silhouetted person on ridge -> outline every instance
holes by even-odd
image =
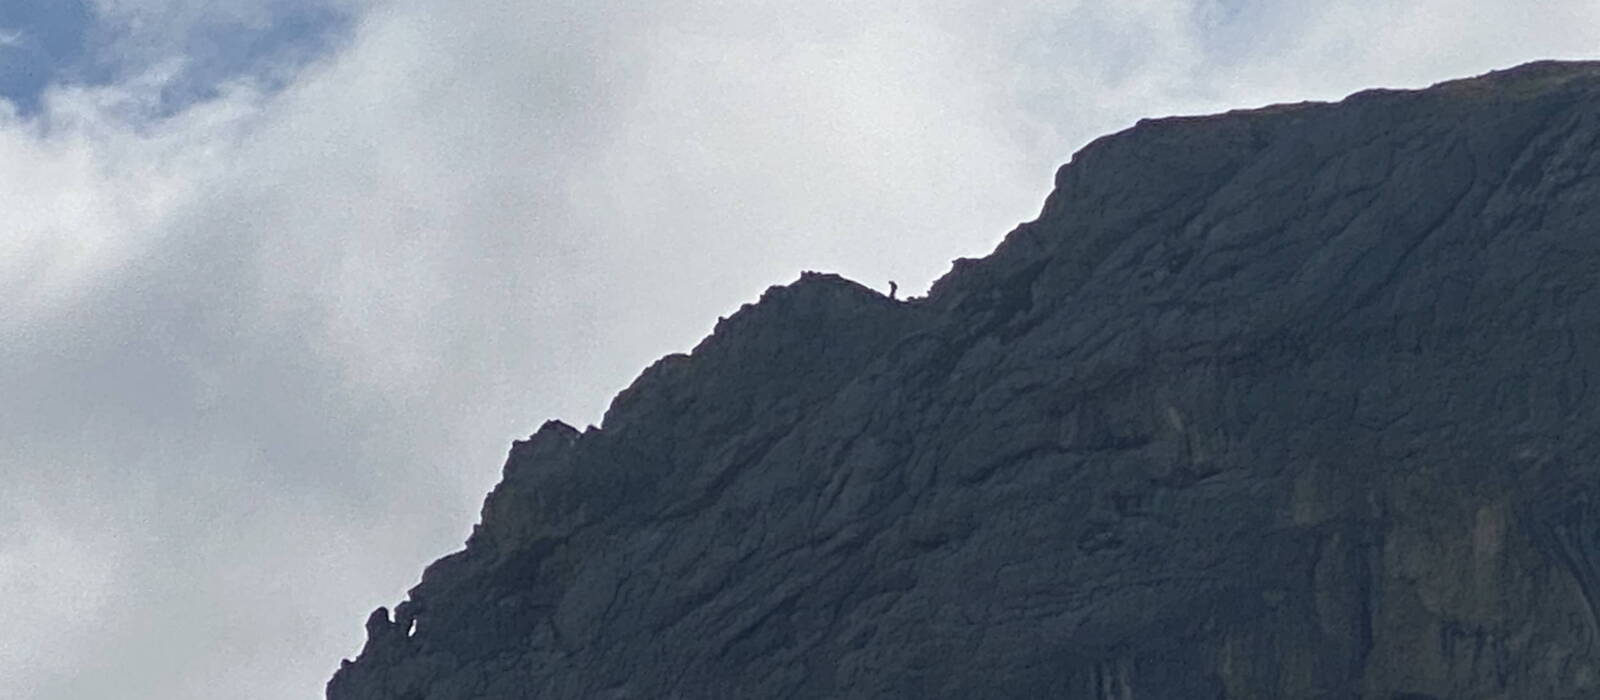
[[[889,283],[890,290],[889,295],[890,300],[895,300],[898,286],[892,279]]]

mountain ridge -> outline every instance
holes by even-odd
[[[663,357],[613,400],[600,427],[581,431],[554,421],[515,446],[466,548],[429,566],[407,602],[369,617],[367,646],[329,682],[329,700],[555,697],[1321,697],[1431,698],[1590,697],[1600,679],[1594,599],[1600,580],[1590,382],[1600,368],[1600,231],[1600,63],[1541,62],[1412,91],[1364,91],[1344,100],[1145,121],[1085,146],[1061,169],[1038,219],[1018,226],[988,258],[960,261],[921,298],[897,302],[838,276],[808,273],[727,318],[689,354]]]

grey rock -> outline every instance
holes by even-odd
[[[614,400],[599,430],[549,423],[514,448],[466,548],[431,565],[403,605],[368,620],[368,645],[329,682],[329,700],[433,700],[537,698],[1373,698],[1383,700],[1600,697],[1600,389],[1600,64],[1543,62],[1418,91],[1367,91],[1335,104],[1293,104],[1215,116],[1151,120],[1088,145],[1063,168],[1039,218],[1016,229],[989,258],[962,261],[923,298],[897,301],[835,276],[808,273],[727,319],[690,354],[664,357]]]

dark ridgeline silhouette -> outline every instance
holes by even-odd
[[[1600,643],[1593,597],[1600,588],[1600,413],[1600,65],[1542,62],[1420,91],[1365,91],[1337,104],[1293,104],[1215,116],[1151,120],[1088,145],[1063,168],[1038,220],[1019,226],[989,258],[962,261],[914,305],[833,276],[810,273],[723,321],[691,354],[664,357],[616,398],[599,430],[550,423],[514,447],[466,549],[432,564],[404,604],[369,619],[369,643],[328,685],[331,700],[434,700],[538,698],[1374,698],[1600,698]]]

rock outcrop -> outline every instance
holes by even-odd
[[[1038,220],[1019,226],[989,258],[961,262],[923,298],[897,302],[837,276],[808,274],[726,319],[693,353],[662,358],[616,399],[598,430],[549,423],[514,448],[466,548],[433,564],[394,614],[374,612],[365,649],[329,683],[330,700],[437,700],[551,698],[1369,698],[1384,700],[1600,697],[1600,93],[1600,63],[1540,63],[1416,91],[1367,91],[1335,104],[1293,104],[1205,117],[1151,120],[1088,145],[1063,168]]]

